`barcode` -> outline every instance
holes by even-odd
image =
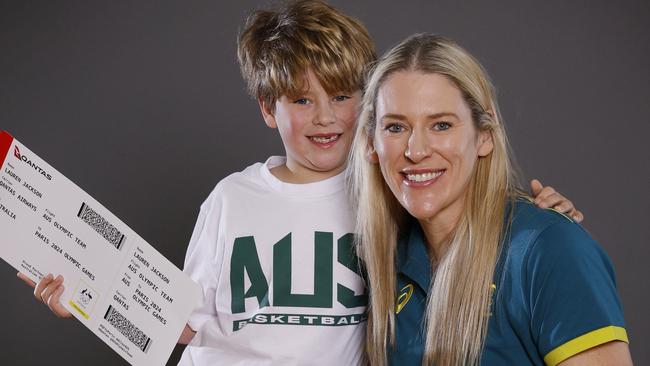
[[[83,202],[77,216],[86,223],[119,250],[125,241],[126,237],[117,229],[105,219],[86,204]]]
[[[147,336],[138,328],[131,323],[130,321],[110,305],[104,317],[104,319],[130,340],[134,344],[146,354],[152,343],[152,340]]]

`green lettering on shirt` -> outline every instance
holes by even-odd
[[[359,268],[359,260],[354,248],[353,243],[354,235],[349,233],[338,239],[338,249],[337,247],[338,262],[345,266],[347,268],[358,274],[360,273]],[[354,291],[343,285],[337,283],[337,301],[347,308],[352,308],[367,305],[367,294],[364,290],[364,293],[360,295],[355,295]]]
[[[291,238],[291,234],[289,234],[273,246],[273,306],[307,307],[331,308],[333,300],[333,233],[327,232],[315,232],[315,252],[314,261],[315,265],[314,276],[314,294],[293,294],[291,291],[291,273],[292,269]]]
[[[261,267],[254,239],[252,236],[237,238],[233,245],[233,250],[231,260],[231,271],[230,275],[231,289],[231,308],[233,314],[245,312],[245,298],[256,297],[260,307],[261,308],[269,305],[268,296],[268,283]],[[244,288],[244,274],[247,272],[251,285],[246,292]]]

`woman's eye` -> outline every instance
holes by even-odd
[[[346,95],[341,95],[334,97],[334,100],[338,102],[341,102],[346,100],[351,98],[350,97]]]
[[[395,133],[404,131],[404,127],[398,124],[394,123],[386,126],[385,129],[386,130],[390,132]]]
[[[434,129],[438,130],[439,131],[444,131],[449,129],[450,127],[451,129],[451,124],[447,122],[438,122],[434,125]]]

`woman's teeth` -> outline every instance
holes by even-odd
[[[434,172],[419,174],[407,174],[406,176],[409,181],[420,182],[428,181],[433,179],[439,176],[444,172],[442,171],[437,171],[439,172]]]
[[[334,141],[338,139],[339,135],[332,135],[334,136],[324,137],[315,137],[317,136],[310,137],[310,139],[318,143],[322,143],[323,144],[328,143]]]

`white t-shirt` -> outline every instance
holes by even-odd
[[[222,180],[203,204],[187,252],[184,271],[203,287],[204,303],[190,318],[189,326],[198,332],[183,354],[180,365],[357,365],[363,362],[363,345],[365,330],[366,292],[357,268],[358,263],[352,246],[353,216],[345,191],[344,173],[316,183],[302,184],[284,183],[271,174],[270,169],[285,162],[284,158],[272,157],[265,164],[257,163]]]

